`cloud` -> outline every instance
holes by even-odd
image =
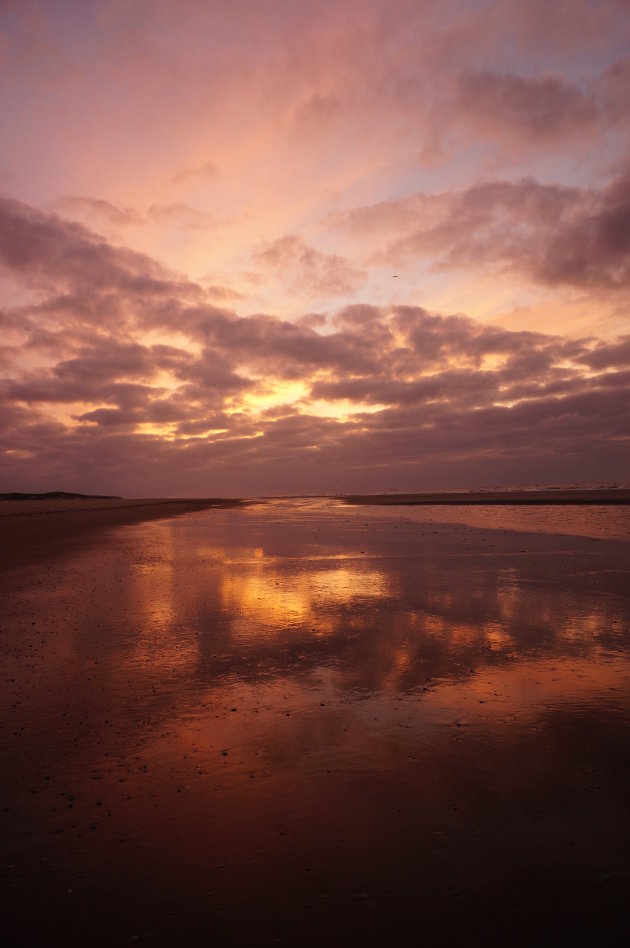
[[[601,73],[597,86],[597,91],[602,100],[607,119],[628,121],[628,89],[630,85],[630,55],[626,55],[613,63]]]
[[[53,209],[67,217],[76,218],[97,227],[101,224],[116,228],[122,228],[140,224],[144,222],[143,216],[133,208],[117,204],[107,200],[74,195],[63,195],[55,200],[52,205]]]
[[[525,77],[509,73],[485,71],[467,71],[459,76],[457,104],[459,110],[475,127],[499,136],[517,136],[538,141],[565,140],[568,135],[581,134],[595,124],[599,116],[598,108],[593,98],[578,86],[554,75]]]
[[[88,489],[130,494],[188,494],[377,489],[391,486],[458,486],[518,479],[528,482],[571,478],[579,465],[585,479],[609,480],[625,475],[630,424],[630,340],[574,339],[484,325],[460,314],[444,315],[416,306],[350,305],[329,316],[292,322],[267,313],[245,317],[213,305],[201,287],[164,270],[149,258],[112,245],[81,226],[11,201],[2,205],[0,241],[5,269],[18,282],[30,287],[33,273],[43,274],[36,301],[5,306],[1,314],[8,352],[0,372],[0,421],[3,427],[0,479],[3,489],[43,489],[53,483]],[[485,204],[512,207],[515,187],[534,217],[559,218],[563,227],[578,225],[565,208],[572,192],[550,192],[528,182],[502,186]],[[623,244],[625,230],[618,213],[624,194],[621,185],[594,197],[601,246]],[[308,270],[313,258],[303,243],[290,238],[267,247],[267,267],[281,267],[295,259]],[[456,197],[461,207],[483,205],[477,194]]]
[[[124,247],[117,247],[80,224],[68,221],[54,214],[47,214],[16,200],[0,198],[0,265],[17,277],[22,278],[30,287],[37,286],[57,287],[60,292],[67,292],[71,287],[74,292],[97,294],[102,291],[141,296],[164,295],[176,279],[173,273],[150,257]],[[188,284],[188,291],[183,280],[179,280],[178,294],[202,295],[199,287]]]
[[[203,284],[205,291],[209,298],[219,301],[228,302],[233,302],[245,299],[244,295],[230,287],[213,283],[213,275],[207,275],[207,276],[199,278],[199,282]],[[210,281],[209,285],[206,281]]]
[[[630,366],[630,335],[626,335],[621,337],[613,343],[599,343],[595,347],[590,349],[581,356],[581,360],[587,364],[590,368],[602,370],[612,368],[618,368]]]
[[[150,206],[146,215],[154,222],[167,227],[177,227],[187,230],[203,230],[216,227],[220,223],[214,214],[200,210],[187,204],[179,202],[166,204],[155,204]]]
[[[200,181],[209,180],[213,180],[219,177],[220,173],[218,166],[213,161],[205,161],[198,165],[181,169],[172,176],[170,180],[170,184],[175,186],[195,184]]]
[[[321,129],[326,127],[338,117],[342,110],[342,105],[337,95],[316,92],[311,94],[294,109],[291,119],[292,132],[298,136],[321,134]]]
[[[255,259],[266,270],[270,270],[284,279],[289,286],[310,293],[336,296],[351,293],[359,286],[364,274],[342,256],[335,254],[325,254],[308,245],[302,238],[294,235],[288,235],[274,241],[265,249],[256,254]]]
[[[432,268],[438,270],[490,267],[521,273],[540,284],[617,291],[626,290],[630,279],[630,174],[625,173],[600,190],[542,184],[530,177],[516,181],[493,181],[433,195],[417,193],[398,200],[349,210],[335,215],[333,221],[351,234],[370,232],[375,240],[397,231],[398,235],[390,239],[384,256],[393,266],[407,258],[425,259]]]

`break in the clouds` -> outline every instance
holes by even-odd
[[[0,98],[4,135],[0,212],[0,425],[0,486],[5,489],[74,489],[133,494],[271,493],[627,479],[630,354],[628,287],[630,280],[630,10],[623,0],[544,2],[540,0],[446,0],[438,6],[414,0],[342,0],[297,4],[285,0],[119,4],[108,0],[0,5]]]

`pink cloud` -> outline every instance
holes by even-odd
[[[71,218],[77,217],[98,228],[99,223],[118,228],[126,227],[142,223],[143,219],[141,214],[133,208],[119,205],[108,200],[76,195],[64,195],[53,201],[53,208],[61,214]]]
[[[255,261],[265,269],[270,269],[285,278],[288,285],[307,290],[312,293],[325,293],[329,295],[343,295],[351,292],[357,288],[364,274],[343,257],[336,254],[325,254],[308,245],[302,238],[294,235],[287,235],[274,241],[270,246],[256,254]]]
[[[435,269],[499,267],[522,273],[543,285],[587,287],[614,291],[626,289],[630,278],[630,177],[625,173],[600,190],[542,184],[530,177],[516,181],[495,181],[433,195],[418,193],[396,201],[348,210],[335,216],[335,221],[351,233],[369,229],[375,237],[398,231],[398,236],[391,238],[385,255],[392,265],[407,258],[424,258]]]
[[[218,177],[220,173],[217,165],[211,161],[205,161],[198,165],[181,169],[172,176],[170,183],[173,185],[188,185],[199,181],[212,180]]]
[[[524,137],[536,140],[565,140],[567,135],[582,134],[596,124],[599,114],[595,100],[576,85],[557,76],[523,77],[508,73],[486,71],[468,72],[460,76],[458,106],[471,122],[495,135]]]

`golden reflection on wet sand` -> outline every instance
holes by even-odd
[[[377,508],[347,511],[332,501],[305,501],[209,512],[114,530],[80,553],[7,574],[1,581],[4,606],[2,629],[7,673],[2,736],[6,779],[7,916],[15,944],[126,944],[139,939],[154,944],[333,944],[345,942],[417,944],[418,924],[433,943],[531,944],[534,937],[580,930],[617,937],[627,931],[625,833],[629,829],[627,743],[630,736],[628,538],[614,508],[596,522],[597,538],[563,533],[562,511],[546,512],[548,532],[481,528]]]

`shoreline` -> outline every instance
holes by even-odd
[[[0,500],[0,572],[73,550],[95,533],[115,527],[176,516],[212,508],[233,508],[247,505],[247,500],[214,498],[200,499],[136,499],[130,500],[85,498],[77,499]]]
[[[514,505],[548,506],[553,505],[630,505],[630,488],[605,489],[513,490],[500,491],[422,492],[416,493],[343,495],[338,498],[348,505],[429,505],[433,506]]]

